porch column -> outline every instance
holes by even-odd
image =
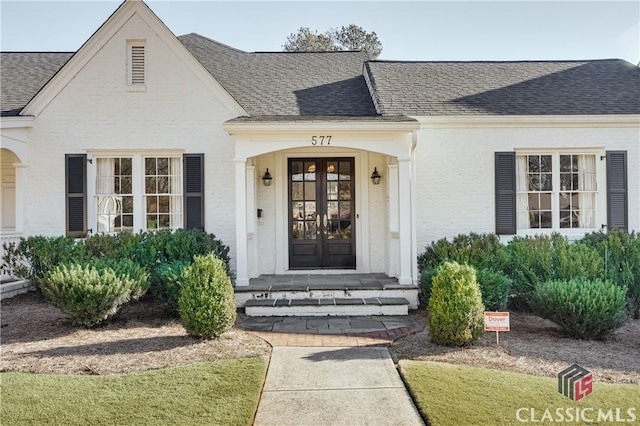
[[[21,163],[14,163],[15,183],[15,231],[21,233],[25,231],[24,226],[24,220],[25,212],[24,208],[25,204],[25,198],[27,186],[27,169],[28,165]]]
[[[246,167],[247,161],[245,157],[244,159],[235,159],[235,181],[236,211],[236,286],[249,286],[248,268],[247,219],[247,174]]]
[[[412,213],[411,195],[412,189],[411,166],[411,158],[398,158],[398,175],[399,213],[399,269],[398,280],[399,284],[413,284],[412,275],[412,258],[413,254],[412,245]]]

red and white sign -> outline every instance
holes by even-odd
[[[509,312],[484,312],[484,326],[485,331],[510,331],[510,327]]]

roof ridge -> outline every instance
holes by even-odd
[[[0,53],[5,54],[5,53],[14,54],[74,54],[77,52],[73,51],[0,51]]]
[[[231,46],[213,39],[194,32],[186,34],[179,36],[176,38],[180,39],[187,36],[196,36],[203,39],[207,41],[236,52],[239,53],[245,54],[250,53],[237,48]]]
[[[586,59],[578,60],[580,59],[557,60],[377,60],[379,59],[366,61],[372,63],[390,63],[413,64],[445,64],[449,63],[454,64],[476,64],[481,63],[494,64],[525,63],[575,63],[594,62],[617,61],[626,61],[620,58],[602,58],[600,59]]]

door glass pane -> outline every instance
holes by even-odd
[[[347,202],[342,201],[344,202],[340,202],[340,220],[350,219],[351,217],[351,203],[347,201]]]
[[[338,213],[339,215],[338,206],[338,202],[336,201],[330,201],[328,202],[327,203],[327,216],[329,220],[334,220],[338,219]]]
[[[340,175],[339,179],[342,180],[350,180],[351,169],[351,165],[349,161],[341,161],[339,164],[339,171]]]
[[[305,191],[304,196],[306,200],[315,200],[316,198],[316,186],[315,182],[305,182],[304,185],[304,189]]]
[[[316,179],[316,163],[314,162],[305,161],[304,164],[304,168],[305,172],[304,179],[308,181],[315,181]]]
[[[291,175],[291,179],[294,181],[302,181],[303,179],[303,162],[301,161],[294,161],[292,162],[291,163],[291,169],[290,171]]]
[[[351,237],[351,221],[340,220],[340,232],[343,239],[350,239]]]
[[[350,183],[348,182],[340,182],[339,185],[339,199],[342,200],[350,200],[351,198]]]
[[[316,216],[316,204],[315,200],[310,202],[305,202],[305,219],[310,220],[315,220]]]
[[[310,240],[315,240],[316,238],[316,222],[314,221],[307,221],[308,222],[305,222],[306,226],[305,239]]]
[[[304,199],[303,194],[304,196],[303,189],[303,183],[301,182],[293,182],[292,185],[292,199],[295,200],[302,200]]]
[[[338,180],[338,162],[334,161],[328,161],[327,164],[326,173],[327,171],[326,178],[329,182],[330,181]]]
[[[302,221],[294,221],[292,225],[293,225],[292,233],[293,239],[297,239],[299,240],[304,239],[304,222]]]
[[[294,220],[297,219],[303,219],[304,217],[304,203],[302,202],[293,202],[292,205],[292,217]]]
[[[327,182],[327,200],[337,200],[338,198],[338,182]]]

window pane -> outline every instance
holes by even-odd
[[[351,200],[350,186],[350,182],[340,182],[339,187],[339,196],[340,200]]]
[[[170,197],[166,196],[161,196],[163,197],[158,197],[158,211],[162,213],[170,213]]]
[[[330,200],[337,200],[338,198],[338,182],[327,182],[327,199]]]
[[[156,194],[157,192],[156,179],[153,177],[146,177],[145,180],[145,192],[148,194]]]
[[[540,170],[540,161],[539,156],[528,156],[528,172],[539,172]]]
[[[155,175],[156,173],[156,159],[154,158],[145,158],[145,174],[148,175]]]
[[[169,178],[167,177],[162,176],[157,178],[157,192],[159,193],[166,194],[170,193],[169,182]]]
[[[305,219],[308,219],[315,220],[316,214],[316,203],[317,202],[314,201],[310,202],[305,202]]]
[[[540,213],[540,227],[543,228],[551,228],[552,226],[552,212],[551,212],[544,211]]]
[[[552,156],[550,155],[542,155],[540,161],[540,171],[543,172],[548,172],[546,173],[552,172]]]
[[[316,186],[315,182],[305,182],[304,186],[305,194],[305,199],[310,200],[315,200],[316,198]]]
[[[160,175],[168,175],[169,173],[169,159],[167,158],[158,158],[157,161],[157,174]]]
[[[301,182],[293,182],[292,185],[292,199],[295,200],[302,200],[304,199],[303,188],[303,183]]]
[[[541,190],[546,191],[550,191],[553,189],[552,186],[552,174],[550,173],[544,173],[546,174],[541,174],[541,179],[540,177],[541,183]]]
[[[331,162],[327,162],[327,180],[331,181],[339,179],[338,178],[338,162],[332,161]]]
[[[547,193],[542,193],[544,194],[540,194],[540,209],[543,210],[551,210],[551,194]]]
[[[314,221],[306,221],[305,224],[306,228],[305,233],[305,239],[311,240],[315,240],[316,238],[316,222]]]

